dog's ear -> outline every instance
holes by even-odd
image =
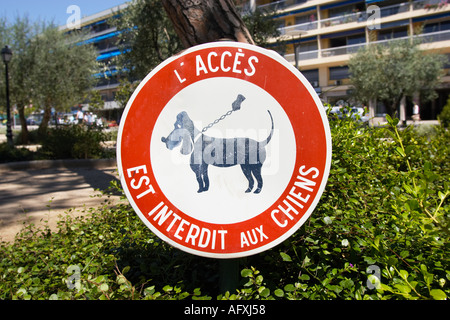
[[[193,143],[191,137],[189,133],[183,135],[182,144],[181,148],[180,149],[181,154],[186,155],[188,155],[192,153],[193,149]]]
[[[187,129],[191,134],[194,130],[194,124],[192,120],[190,118],[186,112],[183,112],[179,114],[182,115],[180,119],[182,123],[182,128]],[[178,119],[177,120],[178,122]]]
[[[184,111],[178,114],[176,118],[176,122],[174,124],[174,129],[177,129],[184,128],[184,119],[187,115],[188,114]]]

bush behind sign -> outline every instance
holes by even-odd
[[[360,127],[358,123],[348,119],[331,121],[333,141],[333,158],[329,181],[319,205],[308,221],[290,238],[269,251],[240,260],[241,282],[237,292],[219,292],[218,285],[219,269],[217,260],[193,256],[172,248],[158,239],[139,220],[126,201],[114,206],[109,205],[106,194],[104,207],[88,210],[91,214],[84,218],[62,217],[56,232],[31,226],[25,228],[12,244],[0,243],[0,299],[291,299],[447,299],[450,293],[448,284],[450,280],[448,243],[449,215],[449,131],[439,126],[415,128],[397,129],[398,120],[388,118],[389,124],[383,128]]]

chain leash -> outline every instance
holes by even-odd
[[[219,118],[215,120],[202,129],[202,133],[204,133],[212,127],[217,124],[224,119],[229,116],[235,111],[236,111],[240,110],[241,104],[246,98],[243,95],[239,94],[237,98],[232,104],[232,110],[228,111],[227,113],[223,115]]]

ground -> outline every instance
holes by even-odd
[[[17,233],[27,224],[32,223],[42,226],[47,223],[54,229],[59,216],[66,213],[70,208],[70,214],[74,216],[87,214],[87,209],[103,205],[107,197],[96,197],[101,193],[95,190],[105,190],[109,185],[110,181],[118,178],[116,166],[110,166],[100,168],[91,166],[46,168],[40,169],[26,168],[10,170],[9,168],[0,168],[0,241],[12,241]],[[115,202],[119,200],[119,196],[113,194],[110,199]]]

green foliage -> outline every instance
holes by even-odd
[[[142,79],[156,66],[166,59],[182,50],[181,44],[174,30],[173,26],[159,0],[137,0],[129,3],[128,7],[120,12],[119,15],[111,19],[111,23],[116,26],[119,30],[124,30],[119,35],[117,44],[123,53],[118,59],[118,65],[130,75],[130,79]]]
[[[235,292],[221,292],[217,286],[219,270],[218,261],[190,255],[173,248],[157,238],[138,218],[126,201],[113,206],[106,202],[102,208],[94,209],[84,218],[62,217],[55,232],[29,227],[23,230],[14,243],[0,243],[0,299],[217,299],[244,300],[302,299],[315,300],[338,299],[367,300],[404,299],[448,299],[450,294],[449,243],[449,184],[450,170],[448,162],[450,132],[439,126],[420,134],[412,126],[400,131],[395,127],[399,120],[388,117],[389,125],[384,128],[360,127],[358,123],[349,119],[337,120],[330,123],[333,137],[333,156],[330,177],[321,201],[308,221],[290,238],[273,249],[257,255],[241,259],[241,283]]]
[[[125,108],[127,104],[133,93],[137,87],[138,83],[131,83],[126,79],[121,79],[120,82],[118,89],[116,93],[115,100],[121,108]]]
[[[440,121],[441,125],[445,127],[446,128],[450,127],[450,99],[449,97],[446,104],[441,112],[438,116],[438,120]]]
[[[388,44],[371,44],[360,49],[349,61],[350,80],[355,88],[354,93],[356,98],[367,103],[371,100],[375,99],[384,103],[389,114],[393,115],[396,111],[401,99],[406,96],[412,98],[415,94],[420,93],[422,99],[430,99],[436,96],[435,89],[439,82],[441,77],[445,59],[444,55],[432,53],[424,53],[419,46],[420,42],[416,41],[411,42],[409,39],[405,41],[400,40],[391,42]]]
[[[100,127],[95,126],[73,125],[68,126],[60,126],[47,129],[46,134],[41,136],[37,130],[30,131],[30,141],[42,146],[36,151],[31,151],[25,148],[11,147],[6,143],[0,144],[0,163],[9,162],[41,160],[72,159],[106,159],[115,157],[115,150],[108,149],[104,142],[117,140],[117,131],[104,132]],[[14,137],[19,140],[20,133]]]
[[[20,148],[10,147],[6,142],[0,144],[0,163],[7,162],[25,161],[34,160],[34,155],[32,152],[25,148]]]
[[[266,47],[269,45],[269,40],[280,36],[280,31],[278,30],[278,26],[276,22],[271,16],[275,15],[275,12],[270,12],[264,9],[256,8],[253,12],[249,12],[249,13],[243,16],[243,21],[246,26],[256,45]],[[277,45],[282,45],[278,43]],[[272,46],[273,49],[273,43]]]
[[[92,75],[97,71],[99,66],[96,60],[96,50],[93,44],[78,45],[86,34],[74,30],[69,34],[60,31],[56,25],[44,22],[32,23],[27,16],[17,17],[13,24],[4,19],[0,19],[0,42],[10,44],[14,54],[10,63],[11,93],[11,104],[17,106],[24,120],[25,106],[32,104],[44,110],[44,118],[40,125],[40,133],[44,134],[49,122],[52,108],[62,111],[82,101],[86,90],[91,88],[95,79]],[[4,93],[3,82],[4,77],[0,77],[0,91]],[[24,121],[21,126],[26,126]]]
[[[91,126],[69,125],[71,126],[66,126],[48,129],[47,134],[43,137],[42,146],[40,151],[41,155],[47,159],[92,159],[101,158],[104,154],[101,142],[105,141],[106,137],[101,128]]]

